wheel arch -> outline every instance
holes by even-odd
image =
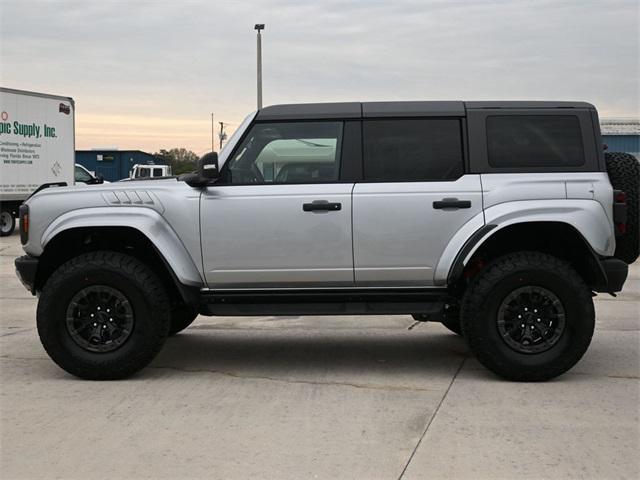
[[[173,246],[153,241],[144,230],[132,226],[94,225],[76,225],[69,223],[63,228],[56,229],[55,233],[47,235],[39,261],[35,279],[34,290],[39,291],[50,276],[59,266],[77,255],[91,251],[102,250],[116,251],[133,256],[147,265],[159,277],[173,302],[197,303],[197,293],[202,283],[200,275],[188,254],[182,245],[173,244]],[[160,233],[160,229],[156,228],[156,238]],[[178,263],[186,261],[188,256],[188,265]]]
[[[478,235],[471,237],[468,242],[460,251],[449,272],[448,285],[455,285],[474,275],[487,262],[499,256],[518,251],[536,251],[549,254],[566,261],[572,266],[590,287],[597,291],[607,284],[607,276],[599,260],[599,256],[581,232],[572,224],[558,220],[517,222],[503,225],[488,224],[478,231]]]

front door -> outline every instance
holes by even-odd
[[[317,122],[269,122],[255,123],[222,169],[220,182],[206,189],[201,198],[201,230],[203,265],[208,286],[214,289],[272,288],[303,288],[354,285],[351,222],[351,194],[353,183],[339,183],[343,121],[322,121]]]

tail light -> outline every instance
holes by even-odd
[[[19,207],[19,217],[20,237],[22,245],[26,244],[28,240],[29,226],[29,208],[25,203]]]
[[[618,190],[614,190],[613,195],[613,218],[615,226],[615,230],[616,236],[621,236],[625,234],[627,230],[627,211],[626,196],[625,192]]]

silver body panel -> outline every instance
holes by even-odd
[[[49,242],[57,235],[72,228],[122,226],[136,229],[145,235],[158,249],[181,282],[188,285],[203,285],[198,211],[201,192],[173,179],[162,180],[122,182],[92,186],[54,187],[41,191],[26,202],[30,209],[30,229],[28,243],[23,246],[25,252],[33,256],[40,256]]]
[[[456,181],[446,182],[368,183],[356,184],[353,195],[353,220],[355,281],[358,286],[435,285],[434,273],[442,253],[457,232],[465,225],[482,213],[480,175],[465,175]],[[454,198],[471,201],[471,209],[435,210],[432,203],[445,198]],[[475,223],[476,229],[483,225]]]
[[[282,287],[337,286],[353,285],[353,266],[351,224],[351,183],[303,185],[258,185],[209,187],[203,192],[201,208],[202,247],[205,278],[210,288]],[[319,200],[342,203],[340,211],[303,212],[303,204]]]

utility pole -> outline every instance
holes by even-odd
[[[219,148],[221,151],[222,147],[222,143],[226,138],[226,134],[224,131],[225,122],[219,122],[220,127],[219,138]]]
[[[257,32],[257,108],[260,109],[262,108],[262,60],[261,37],[261,30],[263,30],[266,24],[255,24],[254,28]]]
[[[211,112],[211,151],[214,152],[216,151],[215,134],[215,130],[213,120],[213,112]]]

